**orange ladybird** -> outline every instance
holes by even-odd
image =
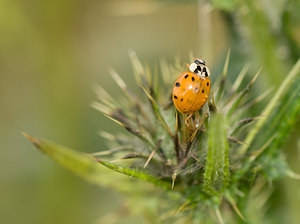
[[[191,65],[187,65],[190,71],[182,72],[179,77],[174,84],[172,96],[173,101],[175,106],[179,112],[184,114],[188,113],[192,113],[197,111],[201,109],[207,101],[210,91],[211,83],[209,78],[210,74],[209,69],[205,66],[205,62],[203,60],[195,59]]]

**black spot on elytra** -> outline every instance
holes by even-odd
[[[204,89],[203,88],[202,93],[204,93]]]
[[[209,82],[207,82],[207,86],[209,86]]]
[[[186,77],[183,78],[187,79],[189,75],[188,74],[184,76]]]
[[[196,78],[192,77],[192,81],[195,81],[195,79]]]
[[[178,87],[180,87],[180,83],[178,82],[176,82],[175,86]]]
[[[174,98],[177,99],[177,97],[178,96],[174,95]]]
[[[181,98],[180,100],[182,103],[183,99],[183,98]]]

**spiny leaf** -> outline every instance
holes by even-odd
[[[128,123],[123,120],[118,116],[118,117],[111,115],[112,116],[104,114],[106,115],[105,116],[118,124],[123,127],[128,131],[139,138],[140,139],[147,144],[152,148],[154,148],[155,147],[153,143],[147,138],[138,130],[129,125]]]
[[[146,75],[145,74],[145,70],[142,65],[135,52],[131,49],[130,51],[129,49],[129,55],[134,69],[134,73],[136,80],[137,83],[140,84],[142,83],[142,76]]]
[[[230,129],[229,134],[230,136],[239,130],[239,129],[252,122],[259,119],[261,117],[253,117],[249,118],[245,118],[241,120],[240,120],[234,124],[232,128]]]
[[[93,156],[104,156],[113,154],[113,153],[128,149],[128,150],[133,148],[131,147],[133,146],[127,145],[123,145],[121,146],[117,146],[119,147],[112,148],[108,150],[100,151],[101,152],[89,153]]]
[[[246,161],[243,162],[243,167],[236,172],[235,172],[233,180],[234,179],[235,181],[244,176],[243,175],[249,170],[249,169],[255,159],[262,154],[265,149],[269,146],[275,137],[274,135],[273,137],[268,140],[261,148],[254,152],[253,152],[251,156],[247,157]]]
[[[225,84],[228,68],[229,61],[230,57],[230,48],[227,53],[227,54],[223,70],[222,76],[220,81],[219,88],[216,98],[216,101],[219,102],[220,102],[221,99],[224,91]]]
[[[269,88],[260,95],[255,98],[254,99],[247,103],[243,106],[237,109],[238,110],[242,112],[245,112],[246,111],[251,107],[255,105],[260,102],[272,92],[272,88]]]
[[[133,191],[128,187],[128,179],[124,176],[112,172],[99,165],[95,160],[87,156],[82,153],[79,153],[73,150],[56,144],[46,140],[38,139],[32,137],[25,133],[22,134],[27,138],[33,143],[35,147],[55,161],[59,164],[69,169],[76,174],[80,176],[90,182],[101,186],[112,187],[123,192]],[[119,181],[122,181],[122,185],[118,184]]]
[[[99,100],[111,108],[113,108],[117,106],[120,106],[111,95],[109,95],[105,89],[99,85],[95,85],[94,90],[94,91],[96,94],[98,98],[98,100]]]
[[[226,120],[223,114],[218,113],[213,116],[210,121],[210,124],[208,132],[208,150],[206,160],[204,176],[204,187],[205,191],[211,194],[213,189],[222,191],[227,185],[229,181],[229,165],[228,150],[229,148],[227,140],[227,127]]]
[[[248,93],[252,87],[254,83],[260,74],[262,69],[263,68],[260,68],[253,78],[248,84],[246,88],[242,90],[238,96],[233,99],[231,103],[228,103],[227,107],[228,109],[228,116],[231,116],[233,113],[237,108],[240,104],[241,102]]]
[[[292,84],[296,76],[299,74],[300,70],[300,60],[298,60],[279,88],[262,113],[263,118],[258,121],[252,129],[251,129],[246,138],[245,141],[248,145],[243,145],[238,151],[240,155],[243,155],[248,149],[257,134],[266,122],[268,119],[272,111],[273,111],[279,100],[288,90]]]
[[[93,101],[90,105],[90,106],[99,111],[103,113],[104,114],[109,114],[111,112],[111,108],[110,108],[103,104],[95,101]]]
[[[246,220],[242,213],[240,211],[235,200],[228,191],[225,194],[225,196],[229,203],[230,203],[234,210],[242,220],[246,222]]]
[[[111,76],[122,90],[129,99],[132,99],[136,101],[137,99],[137,97],[128,89],[126,84],[123,80],[115,70],[111,68],[108,69],[108,70]]]
[[[240,144],[245,144],[245,143],[238,139],[234,137],[230,136],[228,138],[227,136],[227,141],[230,142]]]
[[[158,148],[160,148],[162,140],[161,139],[157,141],[155,149],[153,149],[153,150],[149,156],[144,166],[144,168],[146,168],[148,164],[156,152]]]
[[[232,86],[232,92],[236,92],[239,89],[240,85],[242,82],[249,69],[250,65],[249,64],[245,64],[243,68],[241,70]]]
[[[224,222],[219,208],[216,208],[215,210],[216,214],[219,224],[224,224]]]
[[[268,150],[268,152],[280,147],[285,140],[291,129],[295,124],[300,113],[300,75],[289,91],[282,99],[270,117],[269,121],[268,121],[266,130],[262,134],[260,131],[260,138],[264,137],[269,139],[276,129],[276,137]]]
[[[56,144],[46,140],[38,139],[32,137],[25,133],[22,134],[31,141],[34,145],[36,147],[52,159],[90,182],[104,186],[112,186],[118,189],[123,189],[122,185],[125,185],[128,180],[127,178],[122,178],[122,176],[114,174],[113,172],[109,172],[99,165],[99,163],[103,165],[108,168],[120,173],[130,176],[135,177],[139,179],[144,180],[162,188],[167,189],[171,189],[171,184],[167,182],[161,180],[157,178],[142,172],[120,167],[101,160],[100,160],[98,164],[96,160],[83,154],[62,146]],[[122,184],[118,183],[122,182]]]
[[[102,160],[98,160],[99,163],[114,171],[124,174],[128,176],[135,177],[139,179],[144,180],[148,182],[152,183],[157,186],[161,187],[167,190],[171,190],[171,186],[172,187],[170,183],[163,181],[153,176],[147,174],[140,171],[135,170],[118,166]]]
[[[159,108],[159,107],[156,102],[153,98],[144,87],[141,86],[141,87],[147,96],[150,100],[152,104],[153,108],[158,119],[161,123],[164,128],[167,132],[172,139],[173,137],[173,136],[172,132],[170,128],[166,122]]]
[[[138,97],[128,88],[126,84],[123,80],[115,70],[111,68],[109,68],[109,73],[110,73],[112,77],[119,86],[123,91],[127,97],[129,99],[136,105],[138,109],[141,113],[143,115],[143,119],[144,119],[148,122],[149,122],[149,118],[142,105],[142,103]]]
[[[169,83],[173,82],[171,72],[169,67],[166,61],[167,60],[161,59],[160,61],[160,65],[162,77],[162,79],[165,85],[166,84],[171,84]]]

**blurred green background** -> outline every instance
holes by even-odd
[[[249,62],[254,70],[263,65],[263,74],[257,86],[262,89],[279,85],[290,68],[300,55],[300,1],[277,0],[229,1],[167,1],[139,0],[85,1],[81,0],[27,1],[0,0],[0,149],[0,223],[73,223],[94,223],[97,219],[114,210],[125,200],[123,196],[108,189],[102,189],[90,185],[36,151],[21,134],[23,130],[35,136],[46,138],[81,151],[92,152],[106,149],[106,145],[96,132],[100,130],[113,131],[121,129],[88,105],[94,98],[93,87],[97,82],[110,91],[115,98],[121,93],[107,72],[108,67],[115,68],[133,89],[134,83],[127,49],[134,49],[140,58],[154,64],[163,58],[172,63],[176,55],[186,62],[192,51],[194,57],[203,57],[215,75],[221,70],[227,49],[231,47],[232,55],[229,69],[230,79],[234,78],[245,63]],[[300,223],[300,182],[286,178],[282,180],[275,187],[268,210],[268,214],[277,218],[278,223]],[[296,127],[283,150],[293,170],[300,173],[300,128]]]

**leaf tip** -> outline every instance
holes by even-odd
[[[31,136],[25,132],[21,132],[24,137],[25,137],[33,143],[35,147],[36,146],[38,149],[39,147],[39,143],[38,139],[35,138]]]

